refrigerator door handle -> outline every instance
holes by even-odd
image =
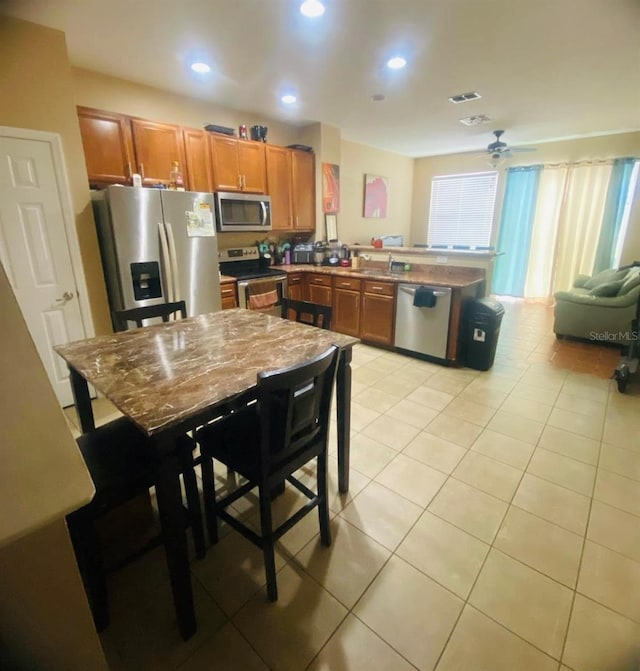
[[[166,302],[174,302],[174,295],[172,273],[172,267],[170,261],[170,256],[166,230],[164,225],[162,222],[158,222],[158,228],[162,258],[162,262],[166,284]]]
[[[174,301],[181,301],[181,296],[176,249],[172,226],[170,223],[165,223],[165,228],[166,228],[171,266],[171,273],[173,284]]]

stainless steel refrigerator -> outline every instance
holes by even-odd
[[[192,316],[220,310],[221,306],[217,242],[212,193],[170,191],[158,189],[110,186],[101,191],[93,192],[92,197],[104,272],[111,311],[185,300],[188,315]]]

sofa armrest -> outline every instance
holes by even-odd
[[[577,291],[560,291],[553,294],[556,302],[564,301],[573,303],[578,305],[617,308],[622,308],[637,303],[640,293],[640,287],[636,287],[627,293],[621,296],[609,297],[598,297],[585,292]]]

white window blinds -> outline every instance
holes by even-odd
[[[431,198],[427,241],[429,245],[460,246],[488,246],[490,242],[498,175],[496,171],[456,175],[438,176],[433,178],[432,183]]]

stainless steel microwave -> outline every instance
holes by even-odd
[[[267,231],[271,230],[271,198],[267,195],[261,195],[230,192],[215,192],[216,219],[218,230],[222,232],[240,232],[244,231],[251,232]]]

